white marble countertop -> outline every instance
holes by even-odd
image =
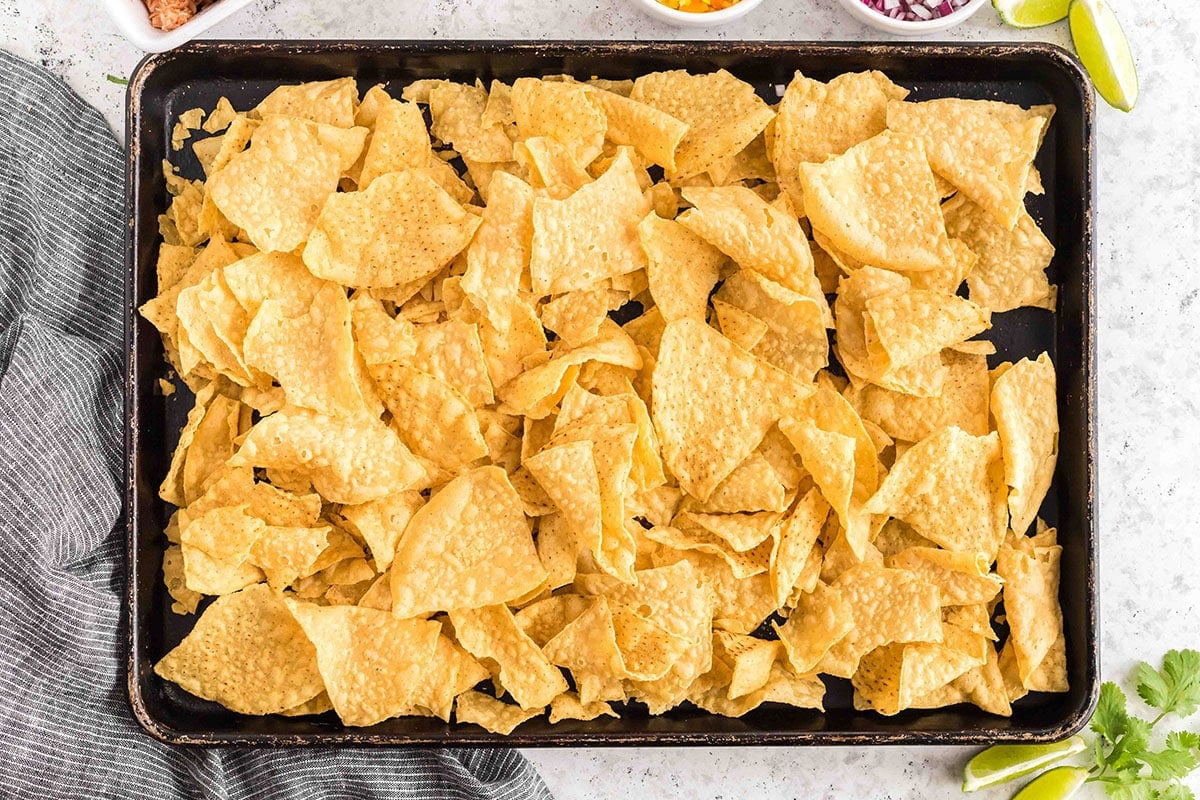
[[[1142,98],[1130,116],[1101,107],[1098,128],[1098,260],[1101,582],[1104,677],[1124,681],[1138,659],[1157,659],[1169,647],[1200,647],[1200,327],[1200,137],[1200,5],[1189,0],[1112,0],[1132,41],[1141,77]],[[365,38],[646,39],[675,38],[837,40],[877,39],[881,36],[849,19],[834,0],[768,0],[741,21],[715,31],[685,31],[654,22],[624,0],[260,0],[210,32],[214,38]],[[948,748],[668,749],[527,750],[557,798],[916,798],[956,796],[967,750]],[[0,45],[61,74],[122,131],[123,88],[106,80],[106,74],[127,75],[143,55],[123,39],[97,4],[70,0],[0,0]],[[945,37],[973,41],[1032,38],[1067,44],[1066,25],[1028,32],[1008,30],[986,9]],[[1001,788],[977,796],[999,800],[1012,792]]]

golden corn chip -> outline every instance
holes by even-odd
[[[798,582],[828,516],[830,506],[815,487],[797,501],[791,512],[776,532],[770,559],[769,570],[772,590],[777,607],[783,607]]]
[[[966,635],[953,628],[947,628],[944,643],[888,644],[864,655],[852,680],[855,690],[880,714],[893,715],[910,706],[915,700],[940,688],[984,662],[962,651],[956,641]]]
[[[353,726],[369,726],[400,713],[411,706],[416,684],[430,666],[441,628],[440,623],[415,619],[397,619],[387,612],[352,606],[320,606],[288,599],[287,607],[316,649],[317,662],[327,693],[343,724]]]
[[[1024,358],[996,377],[992,388],[991,407],[1003,450],[1006,483],[1011,487],[1008,500],[1012,529],[1020,536],[1028,529],[1052,483],[1058,452],[1058,432],[1056,380],[1054,365],[1044,352],[1035,362]]]
[[[185,502],[190,503],[201,496],[235,450],[235,441],[240,434],[239,423],[242,405],[224,395],[216,395],[207,408],[188,446],[182,472],[182,488]]]
[[[387,99],[381,103],[372,127],[372,132],[363,157],[363,166],[356,185],[360,191],[367,189],[376,178],[383,174],[427,167],[433,159],[429,137],[420,108],[412,103]]]
[[[552,591],[573,582],[576,577],[579,559],[582,548],[571,523],[560,513],[550,513],[539,517],[537,526],[536,543],[538,555],[543,567],[549,575],[548,588]]]
[[[342,506],[340,514],[345,520],[350,531],[361,538],[367,544],[378,571],[382,572],[388,569],[394,556],[396,545],[412,517],[426,500],[416,491],[404,491],[362,504]]]
[[[504,124],[484,124],[483,115],[487,108],[488,94],[482,86],[459,84],[438,80],[431,88],[427,96],[432,124],[430,130],[436,138],[451,146],[466,159],[472,162],[493,163],[510,161],[512,157],[512,142]],[[422,102],[423,98],[416,97],[406,89],[402,96],[407,101]]]
[[[692,522],[686,517],[676,517],[674,526],[657,527],[643,532],[647,539],[678,551],[694,551],[719,557],[729,566],[735,578],[741,580],[766,573],[769,565],[770,544],[762,544],[745,552],[736,551],[723,539],[706,528]]]
[[[217,102],[213,110],[201,126],[203,130],[209,133],[217,133],[227,128],[238,115],[229,100],[222,96]]]
[[[417,325],[412,332],[416,350],[409,360],[412,366],[451,385],[475,406],[489,405],[495,399],[478,326],[458,320],[451,320],[443,323]]]
[[[326,692],[323,691],[311,699],[292,708],[277,713],[282,716],[289,717],[313,715],[319,715],[327,712],[333,710],[333,706]]]
[[[250,431],[242,447],[229,462],[234,466],[276,467],[299,471],[307,475],[318,492],[331,502],[358,503],[380,498],[414,485],[424,476],[424,470],[396,435],[381,422],[370,417],[340,418],[330,417],[302,408],[288,407],[261,420]]]
[[[588,288],[598,281],[644,268],[647,262],[638,238],[637,225],[650,211],[626,153],[622,152],[602,176],[564,200],[538,198],[534,201],[532,248],[530,266],[533,290],[541,295]]]
[[[952,183],[968,198],[986,209],[998,223],[1011,231],[1023,209],[1030,167],[1039,147],[1053,107],[1042,107],[1025,111],[1006,103],[958,98],[941,98],[919,103],[895,101],[887,105],[888,128],[921,138],[933,169]]]
[[[675,152],[689,128],[686,123],[646,103],[631,99],[626,95],[600,89],[587,92],[588,99],[603,111],[607,124],[606,138],[616,144],[632,146],[643,161],[660,165],[670,174],[676,171]]]
[[[721,658],[731,664],[731,675],[727,690],[727,697],[732,700],[742,697],[765,686],[770,678],[771,669],[781,649],[780,643],[776,641],[759,639],[726,631],[717,631],[713,634],[716,645],[714,649],[714,659]]]
[[[812,592],[801,594],[788,618],[782,625],[772,623],[785,652],[789,663],[796,674],[807,674],[814,670],[828,651],[851,632],[855,626],[853,610],[840,590],[818,582]]]
[[[745,148],[766,126],[774,116],[774,112],[755,92],[753,87],[724,70],[692,76],[682,69],[648,74],[637,79],[629,97],[633,100],[647,104],[687,125],[687,130],[675,149],[675,163],[668,176],[684,178],[702,173],[719,160],[732,156]]]
[[[752,351],[770,330],[769,326],[759,318],[742,310],[736,306],[714,297],[711,302],[715,313],[714,315],[722,333],[733,343],[747,352]]]
[[[579,347],[596,338],[603,322],[608,316],[609,311],[620,307],[627,299],[626,294],[606,289],[572,291],[558,296],[542,306],[541,319],[545,329],[554,331],[566,347]]]
[[[729,277],[715,297],[752,315],[766,324],[767,329],[750,350],[753,354],[805,382],[811,381],[819,370],[828,365],[828,341],[823,317],[829,307],[805,295],[799,294],[751,270],[743,269]]]
[[[739,717],[753,710],[765,702],[779,703],[802,708],[822,709],[825,686],[817,676],[797,676],[777,662],[772,665],[767,683],[762,688],[731,701],[722,688],[717,688],[689,698],[698,706],[711,713],[732,717]]]
[[[160,295],[165,292],[180,281],[197,258],[198,252],[192,247],[162,243],[159,248],[156,264],[157,291]]]
[[[595,702],[584,705],[580,700],[578,694],[571,692],[566,692],[552,699],[550,707],[549,721],[551,725],[566,720],[590,721],[601,716],[619,718],[619,714],[606,702]]]
[[[706,312],[708,297],[718,279],[720,266],[726,257],[716,248],[706,242],[675,221],[662,218],[655,214],[648,214],[638,226],[639,238],[647,257],[646,269],[650,293],[665,322],[686,316],[703,320]]]
[[[865,421],[874,422],[891,438],[912,442],[920,441],[941,428],[955,426],[972,435],[983,436],[989,432],[989,387],[986,359],[983,355],[964,354],[951,350],[943,350],[940,357],[946,371],[940,397],[918,397],[893,391],[871,384],[849,389],[845,395]]]
[[[742,150],[711,165],[707,172],[714,186],[730,185],[751,181],[763,181],[774,184],[777,177],[767,152],[764,134],[760,134]],[[774,123],[773,119],[768,128]]]
[[[452,472],[461,470],[489,452],[472,406],[463,395],[446,382],[405,364],[391,363],[372,368],[371,372],[388,409],[392,414],[392,424],[401,439],[416,455]]]
[[[990,314],[967,300],[953,296],[925,290],[910,289],[905,292],[878,295],[867,300],[865,306],[865,319],[868,354],[875,363],[874,374],[880,374],[911,365],[948,347],[963,341],[990,327]]]
[[[546,643],[543,649],[550,661],[569,670],[578,690],[581,702],[586,704],[621,699],[625,696],[620,682],[630,674],[619,646],[612,607],[604,595],[590,600],[587,608],[577,615]]]
[[[344,291],[339,286],[327,285],[318,292],[308,310],[300,316],[288,317],[278,301],[269,299],[263,302],[248,329],[243,345],[247,365],[274,377],[282,387],[289,403],[331,416],[350,416],[363,411],[366,407],[354,374],[354,348],[350,325],[350,307]]]
[[[943,207],[948,233],[959,238],[979,257],[966,277],[970,299],[977,304],[994,312],[1001,312],[1024,306],[1038,307],[1053,311],[1056,305],[1057,289],[1049,283],[1045,270],[1053,258],[1055,249],[1030,216],[1022,209],[1013,228],[1007,229],[980,207],[964,199],[955,198]]]
[[[688,492],[702,501],[753,451],[770,426],[800,403],[812,390],[732,345],[728,340],[697,320],[679,319],[667,325],[653,375],[653,414],[666,465]]]
[[[689,527],[698,526],[715,535],[735,552],[746,552],[752,550],[772,536],[776,529],[781,518],[781,514],[770,512],[719,514],[683,512],[677,519],[678,522]]]
[[[682,550],[666,547],[655,552],[651,559],[654,566],[663,567],[687,561],[702,578],[713,595],[712,625],[716,628],[746,634],[755,631],[776,608],[768,575],[764,571],[745,577],[737,574],[726,558],[695,550]]]
[[[760,453],[755,451],[724,480],[718,485],[700,510],[706,513],[732,514],[739,512],[756,512],[760,511],[781,512],[787,508],[787,490],[769,461]]]
[[[467,212],[431,178],[419,172],[407,171],[379,176],[365,191],[337,194],[329,198],[317,219],[303,254],[305,265],[320,277],[356,287],[396,286],[434,274],[466,247],[479,224],[479,218]]]
[[[804,162],[820,163],[882,132],[887,126],[887,105],[889,101],[903,99],[908,91],[895,85],[880,71],[841,74],[825,84],[797,73],[784,91],[774,123],[774,136],[770,154],[781,186],[791,197],[797,208],[803,208],[803,195],[799,185],[799,167]]]
[[[632,580],[636,545],[626,525],[628,518],[624,510],[624,501],[632,468],[633,448],[637,435],[637,427],[631,423],[613,426],[597,426],[593,427],[573,426],[557,433],[551,441],[552,445],[582,440],[591,442],[593,460],[598,478],[601,524],[601,536],[598,547],[592,551],[597,565],[602,570],[622,580]],[[590,546],[591,541],[581,538],[581,542]]]
[[[166,548],[163,554],[162,566],[165,585],[173,601],[171,609],[175,614],[194,614],[203,595],[199,592],[188,588],[186,582],[184,558],[181,545],[172,544]]]
[[[455,704],[455,720],[460,723],[470,723],[478,725],[490,732],[507,735],[523,723],[541,714],[543,709],[522,710],[519,706],[508,704],[482,693],[471,690],[458,695]]]
[[[458,642],[476,658],[493,660],[499,665],[499,685],[509,692],[517,703],[524,709],[544,708],[555,696],[567,690],[567,685],[560,671],[554,667],[541,650],[518,626],[511,611],[503,604],[466,610],[451,611],[450,616]]]
[[[358,104],[358,92],[354,78],[347,77],[323,82],[308,82],[296,85],[288,85],[277,87],[253,110],[264,119],[271,115],[303,118],[313,122],[345,128],[353,127],[355,123],[355,111]]]
[[[524,465],[544,489],[563,515],[577,545],[594,553],[599,552],[602,540],[601,490],[592,441],[582,440],[546,448],[524,460]]]
[[[634,369],[641,369],[642,359],[633,341],[614,322],[603,322],[598,337],[589,343],[577,348],[557,351],[549,361],[528,369],[516,378],[500,388],[498,395],[502,402],[501,411],[541,419],[550,414],[575,380],[581,365],[591,362],[613,364]]]
[[[429,611],[480,607],[520,598],[547,579],[538,559],[535,546],[517,494],[501,468],[483,466],[452,480],[415,514],[399,544],[391,569],[394,614],[402,618]]]
[[[1029,691],[1050,692],[1065,692],[1069,690],[1066,659],[1066,642],[1061,630],[1037,669],[1027,678],[1026,687]]]
[[[797,220],[764,201],[749,189],[739,186],[684,188],[683,197],[694,206],[678,216],[676,220],[701,238],[717,247],[743,268],[752,270],[781,285],[813,300],[821,310],[823,321],[832,323],[827,304],[814,271],[811,251],[806,237]]]
[[[1010,639],[1020,680],[1028,688],[1031,677],[1045,659],[1062,632],[1062,614],[1058,599],[1060,574],[1061,546],[1036,548],[1029,554],[1005,547],[1000,548],[996,566],[998,574],[1004,579],[1004,607],[1010,631]]]
[[[972,436],[955,427],[947,427],[909,448],[899,459],[867,506],[867,511],[874,514],[887,514],[910,524],[917,532],[949,550],[984,554],[989,564],[1001,543],[1007,526],[1007,505],[1003,474],[1004,468],[999,439],[994,433],[984,437]]]
[[[995,647],[989,646],[986,650],[987,662],[981,666],[975,667],[952,681],[949,685],[963,701],[972,703],[987,712],[1001,716],[1011,716],[1012,711]],[[935,692],[915,700],[910,707],[916,708],[945,706],[950,703],[943,698],[935,705],[931,701]]]
[[[885,559],[886,567],[908,570],[927,582],[936,585],[939,591],[940,601],[943,606],[966,606],[988,603],[1000,592],[1003,582],[999,577],[989,572],[990,564],[984,554],[957,552],[925,547],[911,547]]]
[[[502,387],[518,376],[526,367],[526,359],[540,359],[548,356],[545,332],[532,306],[522,301],[515,301],[507,305],[507,333],[500,331],[485,319],[480,321],[479,334],[488,368],[488,375],[494,387]]]
[[[336,190],[339,178],[354,162],[361,151],[367,131],[362,128],[344,129],[291,117],[269,116],[254,132],[250,149],[232,156],[227,164],[212,174],[207,185],[207,192],[220,212],[233,223],[248,232],[250,240],[262,251],[292,252],[307,239],[325,202]]]
[[[261,569],[272,589],[280,591],[300,578],[307,577],[319,571],[319,559],[328,547],[332,528],[281,527],[267,526],[256,540],[250,552],[248,562]]]
[[[445,635],[438,635],[432,656],[411,695],[412,707],[400,713],[418,713],[422,710],[426,710],[444,721],[449,722],[455,698],[478,684],[489,676],[489,672],[474,658]]]
[[[940,642],[943,636],[938,590],[908,571],[888,569],[874,563],[863,563],[846,570],[831,584],[849,604],[854,618],[854,628],[833,646],[823,659],[816,670],[849,678],[855,671],[860,658],[876,648],[888,644],[914,642]]]
[[[653,681],[633,681],[630,687],[633,696],[647,703],[653,713],[672,707],[685,699],[688,685],[711,667],[711,633],[713,614],[713,597],[704,577],[687,562],[682,561],[671,566],[638,571],[636,584],[620,584],[604,592],[610,603],[636,609],[641,613],[643,606],[650,612],[644,616],[660,624],[672,634],[689,640],[688,647],[663,677]]]
[[[589,101],[587,89],[582,84],[546,81],[533,78],[519,78],[513,83],[511,97],[512,108],[519,138],[526,139],[545,136],[554,139],[567,148],[575,162],[582,167],[594,160],[602,151],[607,124],[603,107]]]
[[[173,151],[180,151],[184,142],[191,136],[191,131],[200,128],[205,115],[203,108],[193,108],[180,113],[172,132],[171,143]]]
[[[516,612],[515,616],[518,626],[540,647],[544,647],[546,643],[552,639],[568,624],[593,605],[593,599],[574,594],[558,594],[536,601]]]
[[[192,694],[217,702],[238,713],[269,714],[292,708],[312,698],[324,690],[315,650],[288,610],[281,596],[263,583],[218,599],[207,608],[186,638],[155,665],[155,672],[165,679],[176,683]]]
[[[886,131],[821,164],[802,164],[799,173],[806,211],[815,230],[822,231],[838,249],[868,264],[898,270],[935,270],[955,264],[955,255],[948,241],[937,193],[920,138]]]

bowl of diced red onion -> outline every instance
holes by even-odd
[[[880,30],[899,35],[918,36],[940,32],[963,22],[988,3],[988,0],[840,0],[841,4],[857,19]]]

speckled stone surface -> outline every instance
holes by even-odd
[[[1189,0],[1111,0],[1124,22],[1138,60],[1142,92],[1139,108],[1129,116],[1102,107],[1098,116],[1098,249],[1101,585],[1104,677],[1123,680],[1138,659],[1156,658],[1168,647],[1200,646],[1200,224],[1200,5]],[[209,33],[220,38],[375,38],[644,39],[673,38],[839,40],[878,39],[882,36],[848,18],[835,0],[768,0],[741,21],[715,31],[685,31],[654,22],[624,0],[260,0]],[[528,750],[555,795],[562,798],[929,798],[957,796],[960,770],[970,751],[957,749],[671,749]],[[97,4],[75,0],[0,0],[0,45],[62,74],[121,131],[123,88],[106,80],[106,74],[127,75],[142,55],[121,36]],[[968,41],[1038,39],[1067,44],[1066,25],[1026,32],[1007,30],[986,10],[943,37]],[[976,796],[999,799],[1012,793],[1000,788]]]

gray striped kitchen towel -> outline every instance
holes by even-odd
[[[121,481],[122,347],[122,152],[102,117],[54,76],[0,51],[0,798],[280,798],[503,798],[550,797],[533,768],[516,751],[182,749],[165,746],[142,732],[130,713],[125,687]]]

